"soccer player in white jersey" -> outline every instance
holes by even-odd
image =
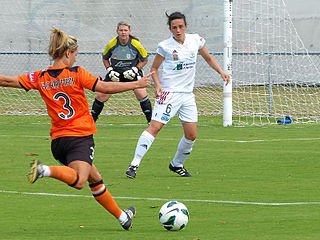
[[[137,144],[134,157],[126,172],[127,177],[132,178],[136,178],[136,172],[142,159],[149,149],[158,133],[169,120],[177,114],[183,126],[184,133],[177,148],[175,156],[169,165],[169,169],[183,177],[189,177],[193,176],[184,168],[184,163],[191,152],[197,135],[197,126],[198,116],[195,98],[193,91],[195,80],[196,62],[198,53],[203,57],[210,67],[220,74],[226,85],[230,80],[230,76],[223,71],[215,59],[209,53],[205,45],[205,40],[197,34],[186,34],[187,26],[185,15],[179,12],[175,12],[169,15],[167,13],[169,29],[172,34],[170,38],[159,43],[157,49],[157,53],[150,71],[154,72],[152,76],[155,86],[155,93],[156,99],[152,115],[152,119],[149,126],[141,135]],[[158,75],[158,69],[163,62],[162,79]]]

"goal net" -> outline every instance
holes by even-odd
[[[320,79],[319,63],[316,65],[319,55],[308,54],[306,49],[294,26],[286,7],[286,1],[282,0],[235,0],[233,6],[233,55],[232,59],[233,69],[233,121],[238,122],[259,124],[264,123],[274,123],[277,119],[289,116],[296,122],[319,121],[320,99],[319,83]]]
[[[140,40],[150,55],[148,64],[143,71],[149,72],[158,43],[170,36],[165,12],[181,11],[187,16],[188,32],[195,32],[206,39],[206,46],[215,59],[223,66],[223,1],[219,0],[194,1],[190,0],[161,0],[155,1],[145,0],[97,1],[81,0],[77,1],[69,0],[65,1],[37,0],[30,1],[12,0],[2,0],[0,51],[0,74],[12,75],[25,74],[47,67],[53,63],[48,56],[47,51],[51,26],[56,26],[77,38],[79,42],[79,52],[76,63],[92,73],[104,77],[105,73],[101,55],[106,43],[115,36],[117,23],[122,20],[131,23],[132,34]],[[295,121],[318,121],[320,112],[318,83],[319,79],[319,69],[314,60],[318,55],[308,54],[292,23],[283,0],[235,0],[233,4],[233,91],[233,120],[235,124],[252,124],[275,123],[277,119],[290,115]],[[208,64],[199,56],[197,65],[196,86],[194,91],[200,115],[219,116],[223,114],[223,84],[219,75],[207,65]],[[46,114],[45,106],[37,91],[26,92],[20,89],[0,88],[0,114]],[[140,107],[132,91],[113,95],[106,104],[102,114],[142,114]],[[95,96],[91,91],[85,91],[90,107]],[[154,89],[152,85],[148,90],[152,103],[154,99]]]

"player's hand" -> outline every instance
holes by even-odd
[[[155,98],[158,98],[162,95],[163,91],[161,86],[159,85],[160,86],[155,86]]]
[[[137,82],[139,86],[139,88],[144,88],[148,86],[150,86],[150,77],[153,73],[154,72],[150,72],[150,73],[143,77],[138,80],[137,81]]]
[[[113,70],[113,66],[112,68],[111,66],[107,68],[107,74],[112,81],[119,81],[120,72],[119,74],[118,72]]]
[[[132,68],[123,72],[124,77],[129,80],[134,80],[139,74],[139,69],[136,67],[132,67]]]
[[[224,82],[225,80],[226,84],[227,85],[228,85],[230,81],[230,75],[227,74],[223,72],[222,71],[221,76]]]

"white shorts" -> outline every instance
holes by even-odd
[[[171,118],[177,114],[179,118],[182,123],[187,122],[198,122],[198,114],[194,95],[192,92],[188,93],[182,92],[166,92],[164,91],[161,96],[155,100],[154,108],[152,114],[152,120],[155,120],[164,124],[168,123]]]

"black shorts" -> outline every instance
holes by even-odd
[[[60,164],[67,166],[73,161],[78,160],[86,162],[92,165],[93,160],[94,156],[94,142],[93,135],[83,137],[63,137],[55,139],[51,142],[51,150],[54,157]]]
[[[137,81],[137,76],[135,79],[131,80],[124,78],[123,73],[120,72],[119,81],[122,82],[126,82]],[[103,80],[103,81],[108,82],[112,82],[112,81],[108,75],[109,74],[106,74],[104,79]],[[140,68],[138,72],[141,77],[143,76],[143,72]]]

